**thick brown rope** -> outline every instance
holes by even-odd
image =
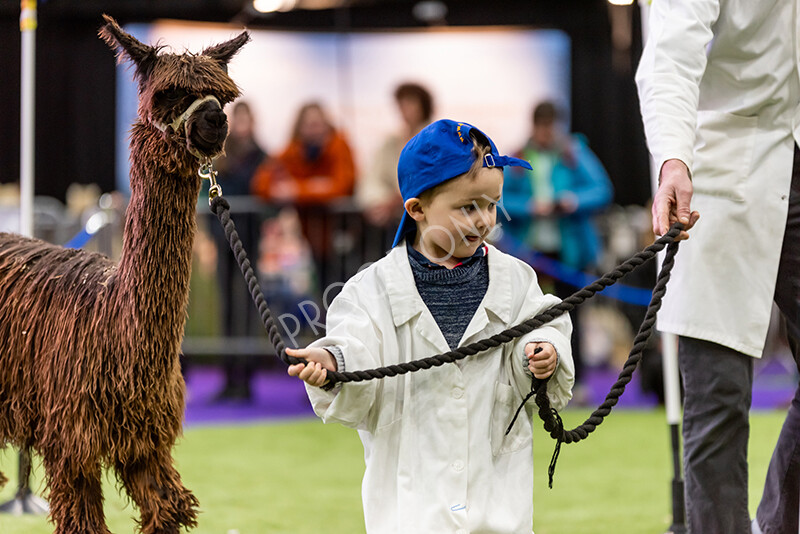
[[[651,299],[643,321],[639,328],[629,355],[621,371],[602,404],[579,426],[571,430],[565,430],[561,419],[556,410],[551,407],[547,393],[546,381],[534,381],[532,388],[535,392],[535,400],[540,418],[544,423],[545,430],[557,441],[555,449],[548,471],[550,488],[552,487],[555,468],[560,449],[561,443],[574,443],[586,438],[610,413],[631,380],[634,371],[641,360],[643,351],[655,327],[656,315],[661,306],[678,248],[678,241],[673,241],[668,245]],[[670,230],[669,235],[674,231],[676,236],[682,227],[679,223]]]

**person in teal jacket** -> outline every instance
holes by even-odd
[[[602,164],[588,146],[585,137],[579,134],[564,134],[557,108],[552,102],[546,101],[535,106],[532,118],[532,133],[525,145],[515,156],[530,162],[533,170],[515,167],[505,167],[502,201],[506,217],[502,221],[502,229],[512,240],[579,270],[590,270],[596,266],[602,251],[601,242],[592,217],[609,205],[613,195],[613,189],[607,173]],[[578,314],[571,312],[575,333],[572,337],[573,353],[576,369],[576,384],[580,377],[582,365]],[[553,279],[549,289],[562,299],[573,293],[577,289]],[[541,280],[542,289],[547,289],[547,280]],[[580,393],[576,390],[576,401],[580,401]]]
[[[613,189],[603,165],[588,146],[585,137],[580,134],[566,136],[559,134],[558,111],[551,102],[542,102],[534,108],[532,136],[516,156],[529,161],[534,171],[513,167],[506,168],[503,192],[503,205],[508,216],[502,227],[513,238],[539,252],[547,254],[576,269],[589,269],[596,266],[601,250],[601,244],[592,220],[594,215],[608,206],[612,199]]]

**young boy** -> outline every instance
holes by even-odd
[[[330,391],[321,390],[328,370],[357,370],[394,364],[436,354],[489,337],[536,315],[559,301],[543,294],[531,267],[483,242],[496,222],[496,211],[502,190],[504,165],[531,167],[524,161],[499,154],[493,142],[476,127],[443,119],[428,126],[408,142],[400,156],[397,173],[405,210],[393,247],[387,256],[351,278],[331,305],[327,318],[327,336],[304,349],[286,351],[311,363],[290,366],[289,374],[304,379],[315,412],[326,422],[337,422],[358,429],[364,447],[366,468],[362,494],[367,533],[520,533],[532,531],[533,473],[531,407],[527,417],[519,418],[508,435],[504,433],[524,395],[531,390],[531,377],[549,378],[548,392],[552,406],[560,410],[570,398],[574,372],[570,350],[571,325],[567,314],[512,342],[451,364],[391,378],[338,385]]]

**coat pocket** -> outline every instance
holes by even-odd
[[[494,394],[490,428],[490,438],[493,457],[517,451],[526,446],[530,446],[532,441],[532,429],[530,419],[526,409],[522,410],[510,432],[506,436],[506,430],[511,421],[522,398],[515,394],[515,389],[510,385],[496,382]]]
[[[716,111],[699,111],[697,117],[697,137],[695,145],[693,172],[693,187],[696,194],[720,197],[739,202],[745,202],[745,183],[751,170],[755,137],[757,129],[758,117],[749,117]]]

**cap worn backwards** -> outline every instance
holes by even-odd
[[[470,124],[444,119],[435,122],[425,127],[406,144],[401,153],[398,165],[398,182],[403,201],[417,197],[425,191],[448,180],[467,173],[472,166],[474,161],[472,137],[489,145],[492,151],[484,156],[483,166],[488,168],[510,166],[518,166],[531,169],[531,165],[525,160],[508,156],[501,156],[492,140],[481,131]],[[415,228],[415,221],[405,212],[403,216],[392,246],[396,246],[403,238]]]

